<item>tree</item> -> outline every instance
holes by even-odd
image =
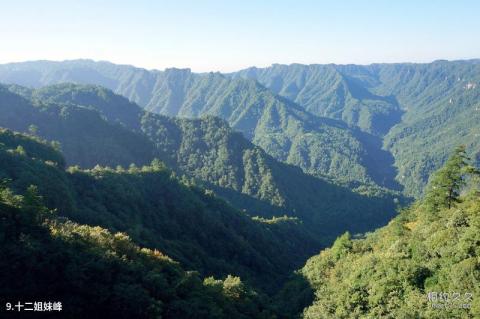
[[[20,145],[19,144],[15,150],[15,154],[16,152],[17,154],[25,156],[26,154],[26,152],[23,146]]]
[[[28,131],[31,135],[36,136],[37,136],[38,132],[38,126],[37,126],[33,124],[32,124],[28,127]]]
[[[425,199],[425,204],[430,210],[435,212],[445,208],[451,208],[454,204],[459,202],[459,198],[461,190],[466,184],[467,177],[476,171],[469,163],[470,158],[466,154],[466,150],[464,144],[455,149],[454,153],[447,161],[443,167],[433,174],[428,184]]]
[[[41,222],[46,218],[53,216],[51,211],[46,208],[43,202],[43,198],[39,194],[37,186],[31,185],[27,188],[23,198],[23,210],[28,214],[27,218],[36,218],[37,222]]]
[[[225,294],[226,295],[234,299],[239,299],[243,297],[246,293],[246,289],[245,286],[239,277],[230,275],[229,274],[225,280],[224,279],[223,286],[223,290]]]

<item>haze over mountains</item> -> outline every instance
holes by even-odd
[[[464,136],[470,155],[477,156],[479,149],[477,131],[471,129],[479,114],[475,100],[479,90],[478,60],[460,61],[438,61],[428,64],[376,64],[367,66],[345,65],[275,65],[265,69],[252,68],[229,74],[212,73],[196,74],[186,69],[168,69],[164,71],[150,71],[129,66],[86,60],[75,60],[62,62],[39,61],[1,65],[0,70],[0,82],[36,87],[65,82],[97,84],[108,88],[128,98],[150,111],[165,115],[195,118],[204,115],[215,115],[227,120],[229,125],[278,160],[298,166],[306,173],[329,178],[346,183],[375,184],[382,187],[401,189],[409,196],[419,196],[430,173],[441,165],[458,141],[458,136]]]
[[[420,304],[425,288],[439,288],[439,278],[452,269],[476,273],[478,214],[475,167],[480,163],[480,61],[437,61],[426,64],[320,65],[273,65],[267,68],[250,68],[232,73],[193,73],[187,69],[148,70],[105,62],[77,60],[60,62],[38,61],[0,65],[0,185],[0,212],[6,222],[0,225],[6,241],[5,260],[27,260],[30,255],[17,252],[30,248],[36,275],[45,275],[50,267],[57,267],[60,257],[42,260],[38,251],[55,247],[70,258],[66,272],[59,271],[56,278],[79,294],[67,298],[64,287],[56,287],[52,293],[65,297],[77,314],[89,311],[77,306],[89,299],[107,303],[114,313],[116,304],[126,303],[125,316],[180,318],[294,318],[304,311],[304,317],[347,317],[351,310],[363,317],[405,313],[409,302]],[[455,148],[462,144],[466,149],[461,161],[470,156],[472,166],[463,165],[447,177],[453,179],[456,204],[432,210],[423,196],[437,195],[433,186],[426,187],[430,175],[444,164]],[[111,270],[115,275],[99,280],[100,293],[93,298],[86,286],[96,281],[95,276]],[[380,279],[371,274],[380,269],[396,286],[384,288],[370,284]],[[341,284],[354,283],[351,293],[345,285],[336,297],[324,297],[325,290],[332,296],[337,284],[335,272],[343,276]],[[447,241],[457,238],[464,253],[453,257],[438,247],[455,247]],[[416,204],[372,235],[363,235],[388,223],[397,214],[396,210],[416,198]],[[346,277],[345,273],[355,273],[358,263],[370,271],[357,280]],[[386,249],[395,255],[379,269],[378,262]],[[11,295],[21,295],[26,289],[8,282]],[[305,262],[334,241],[334,246],[309,260],[303,269],[295,273]],[[439,240],[435,245],[418,246],[426,238]],[[405,281],[385,272],[396,267]],[[466,182],[471,183],[469,196],[460,196]],[[391,302],[384,299],[393,291],[401,296]],[[148,306],[146,310],[135,307],[135,302]],[[442,257],[449,261],[448,267],[441,266]],[[8,270],[10,265],[0,263],[0,269]],[[81,257],[71,259],[77,248]]]
[[[97,165],[115,167],[119,165],[127,168],[130,164],[145,165],[158,158],[183,175],[213,189],[240,209],[244,209],[251,214],[268,218],[286,215],[302,218],[313,229],[321,225],[325,232],[316,232],[316,239],[333,238],[346,229],[356,232],[362,232],[387,222],[392,216],[395,206],[394,201],[395,193],[384,191],[369,198],[353,192],[347,188],[305,174],[298,168],[277,161],[245,139],[241,134],[233,132],[226,123],[217,118],[209,117],[198,120],[174,119],[144,111],[136,105],[106,89],[95,86],[67,84],[60,84],[34,90],[18,86],[0,87],[0,125],[13,130],[29,133],[33,124],[36,135],[48,140],[59,142],[68,165],[78,165],[84,168],[91,168]],[[340,197],[348,201],[339,202]]]

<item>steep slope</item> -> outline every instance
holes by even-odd
[[[399,122],[402,112],[394,96],[387,96],[375,95],[367,89],[376,83],[375,79],[364,67],[352,65],[343,66],[335,65],[303,65],[299,64],[283,65],[275,64],[267,68],[249,68],[232,74],[232,78],[243,78],[254,79],[274,92],[296,103],[312,114],[342,120],[349,125],[358,127],[367,132],[380,136],[386,134],[392,126]]]
[[[468,153],[480,164],[480,130],[478,125],[480,118],[480,65],[474,61],[461,61],[455,62],[439,61],[431,64],[377,65],[370,66],[382,83],[373,89],[379,92],[390,92],[398,97],[399,103],[405,108],[406,112],[401,123],[393,128],[386,137],[385,146],[393,153],[398,170],[398,180],[405,185],[409,194],[417,196],[421,194],[430,174],[443,164],[456,145],[461,143],[466,145]]]
[[[480,266],[479,262],[480,250],[480,197],[478,180],[467,174],[473,171],[464,164],[465,153],[460,147],[441,170],[434,175],[424,198],[403,212],[386,226],[368,235],[362,239],[354,239],[347,233],[337,239],[331,248],[324,250],[321,254],[311,258],[299,273],[315,292],[315,301],[302,313],[304,318],[477,318],[480,314],[480,304],[477,297],[480,292]],[[470,188],[464,189],[464,185],[470,180]],[[301,295],[297,290],[296,295]],[[464,194],[460,196],[462,189]]]
[[[85,167],[92,167],[98,164],[112,166],[120,165],[127,166],[132,163],[142,165],[150,162],[154,156],[154,148],[151,142],[145,137],[116,123],[104,121],[97,111],[90,108],[69,104],[52,104],[45,100],[33,102],[11,92],[5,86],[0,86],[0,126],[23,132],[29,132],[40,136],[47,140],[59,142],[69,165],[79,165]],[[28,95],[28,90],[24,90],[23,94]],[[73,95],[74,91],[69,92]]]
[[[246,210],[250,215],[257,215],[267,218],[286,215],[299,218],[311,232],[313,237],[323,241],[328,242],[344,231],[363,232],[385,224],[392,217],[395,210],[395,193],[382,190],[358,189],[363,195],[354,193],[348,189],[308,175],[296,167],[278,162],[262,150],[245,139],[241,134],[233,132],[225,122],[217,118],[209,117],[198,120],[174,119],[142,111],[138,106],[104,88],[79,85],[64,84],[32,90],[27,95],[24,88],[17,87],[11,88],[39,102],[44,101],[53,105],[67,105],[71,108],[88,108],[92,111],[98,111],[101,117],[110,125],[120,125],[119,129],[129,129],[143,132],[142,138],[148,138],[154,148],[150,153],[162,159],[179,174],[212,190],[238,208]],[[89,144],[77,145],[71,142],[69,149],[82,148],[83,156],[95,158],[95,154],[89,155]],[[136,158],[136,163],[141,160],[148,161],[151,157]],[[88,138],[89,131],[82,131],[83,137]],[[42,134],[42,129],[36,133],[45,138],[51,138]],[[116,158],[111,156],[109,163],[114,163]],[[91,125],[87,122],[83,122],[86,127]],[[9,126],[8,120],[2,124]],[[103,161],[99,165],[106,165]]]
[[[273,314],[266,307],[263,298],[242,283],[238,277],[229,276],[224,280],[216,280],[210,277],[202,280],[198,273],[184,271],[179,264],[159,251],[137,247],[125,233],[111,233],[103,228],[80,225],[56,216],[44,206],[34,187],[30,187],[24,196],[16,195],[2,184],[0,190],[0,294],[6,301],[4,312],[8,313],[16,310],[14,300],[22,300],[25,309],[34,307],[33,302],[42,304],[41,309],[51,315],[72,318],[104,318],[108,317],[123,318],[268,318]],[[52,309],[43,308],[43,303],[51,302]]]
[[[232,274],[240,275],[248,282],[265,289],[272,289],[280,285],[289,272],[303,262],[306,257],[318,249],[315,242],[302,227],[298,220],[285,218],[272,220],[253,219],[200,188],[183,186],[158,160],[141,168],[132,167],[127,170],[96,167],[92,170],[81,170],[76,167],[63,171],[61,156],[51,148],[41,145],[39,141],[7,130],[0,130],[0,178],[7,181],[16,193],[23,194],[34,184],[50,209],[56,209],[59,215],[68,217],[77,222],[94,226],[101,226],[113,231],[127,232],[135,242],[147,247],[160,250],[180,262],[185,268],[198,271],[203,275],[214,275],[222,277]]]
[[[406,195],[417,196],[421,195],[430,174],[444,163],[449,153],[460,143],[466,144],[470,155],[477,158],[480,151],[477,126],[479,112],[478,97],[480,90],[480,67],[477,59],[468,61],[438,61],[426,64],[376,64],[368,66],[342,65],[274,65],[268,68],[250,68],[231,75],[237,77],[255,79],[273,91],[296,102],[307,110],[315,114],[340,119],[363,130],[379,136],[386,135],[384,139],[384,147],[391,152],[395,159],[397,180],[405,187]],[[391,170],[383,170],[388,174],[394,174]]]
[[[298,166],[305,172],[316,176],[329,177],[338,181],[349,182],[374,183],[373,176],[365,164],[374,161],[366,146],[355,131],[350,129],[341,122],[318,118],[302,110],[298,105],[275,95],[254,81],[239,80],[231,80],[220,74],[197,75],[188,71],[174,70],[166,70],[157,81],[156,95],[161,96],[162,100],[153,99],[145,109],[162,114],[186,117],[197,117],[203,115],[214,115],[226,120],[232,128],[242,133],[247,138],[278,160]]]
[[[245,139],[241,134],[233,132],[225,122],[217,118],[208,117],[196,120],[174,119],[147,113],[141,123],[146,133],[164,153],[161,158],[181,172],[202,182],[204,186],[212,189],[218,194],[225,198],[236,207],[244,209],[251,214],[269,218],[285,214],[291,216],[300,218],[312,232],[326,240],[332,233],[339,233],[343,229],[350,229],[354,232],[362,232],[372,229],[373,225],[380,225],[387,222],[392,217],[395,210],[395,193],[381,190],[374,194],[369,189],[362,195],[315,177],[305,174],[297,167],[279,162]]]
[[[76,60],[60,62],[39,61],[35,62],[9,64],[0,66],[0,82],[38,86],[65,82],[86,83],[102,85],[138,103],[147,110],[170,116],[197,117],[204,115],[213,115],[227,120],[231,127],[241,132],[250,140],[278,160],[301,167],[304,172],[318,176],[326,176],[343,183],[377,184],[381,186],[395,187],[387,154],[381,152],[378,141],[370,142],[372,138],[367,136],[368,142],[364,141],[355,130],[350,129],[341,121],[333,121],[314,116],[290,100],[281,98],[253,80],[235,79],[218,73],[196,74],[187,69],[168,69],[163,72],[139,69],[127,66],[118,66],[105,62],[95,62],[88,60]],[[365,113],[362,107],[357,105],[350,115],[355,123],[354,117],[363,122],[368,122],[373,115]],[[383,104],[390,104],[379,97],[373,99],[371,108],[377,109],[383,112]],[[376,166],[381,166],[381,170],[389,173],[380,177],[372,169]],[[379,153],[387,162],[377,160]]]
[[[398,189],[393,177],[403,186],[407,195],[420,196],[430,173],[443,164],[447,155],[460,142],[457,137],[462,136],[471,156],[479,158],[478,136],[475,127],[477,117],[480,65],[477,60],[462,61],[439,61],[423,64],[402,63],[396,64],[375,64],[367,66],[351,65],[276,65],[266,68],[251,68],[227,75],[234,79],[246,78],[254,80],[312,114],[336,119],[366,132],[366,136],[356,136],[354,144],[350,138],[337,138],[337,142],[346,144],[349,153],[338,155],[335,151],[327,150],[328,155],[324,156],[316,151],[318,145],[322,145],[322,134],[313,138],[315,145],[310,147],[311,141],[305,137],[296,142],[287,131],[302,136],[311,132],[296,124],[265,132],[261,126],[254,142],[259,144],[278,159],[300,166],[308,173],[317,173],[345,177],[343,173],[345,158],[353,154],[352,168],[345,172],[347,179],[367,176],[377,184],[391,188]],[[34,86],[69,81],[80,83],[94,83],[103,85],[137,102],[141,105],[168,114],[178,114],[179,109],[183,115],[196,116],[206,111],[203,106],[220,101],[225,92],[235,92],[232,88],[236,82],[224,82],[220,74],[193,74],[188,70],[171,69],[161,72],[86,60],[59,62],[41,61],[0,65],[0,81]],[[210,110],[219,116],[223,106],[228,105],[228,101]],[[278,109],[272,115],[274,120],[281,113]],[[323,158],[321,164],[315,163],[316,157]],[[244,129],[248,137],[252,126]],[[265,117],[267,121],[271,112],[267,111]],[[237,93],[238,98],[245,96]]]

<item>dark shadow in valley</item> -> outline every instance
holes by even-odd
[[[363,161],[362,163],[367,170],[368,175],[371,176],[375,183],[381,186],[398,191],[403,191],[403,186],[396,181],[397,169],[394,164],[395,162],[393,155],[388,151],[382,148],[383,142],[380,137],[358,130],[353,131],[355,136],[361,142],[367,151],[368,155]]]
[[[271,218],[285,215],[298,218],[308,233],[320,244],[314,248],[318,250],[332,244],[337,237],[347,231],[353,234],[368,232],[385,225],[396,215],[397,204],[395,198],[401,204],[406,203],[405,198],[386,193],[380,195],[368,196],[354,192],[347,187],[335,184],[302,172],[299,167],[282,163],[278,163],[285,174],[275,176],[279,189],[284,191],[285,203],[283,207],[276,206],[265,200],[227,188],[221,187],[203,182],[203,186],[213,190],[219,196],[223,198],[233,206],[252,216],[260,216],[266,218]]]
[[[364,84],[359,81],[359,80],[349,76],[344,75],[345,80],[348,86],[349,90],[353,98],[360,100],[377,100],[381,101],[398,106],[398,103],[396,99],[393,95],[386,96],[382,96],[374,94],[364,87]]]
[[[394,95],[382,96],[374,94],[360,84],[360,81],[351,77],[345,76],[345,79],[352,97],[360,101],[371,101],[374,103],[377,101],[382,103],[375,106],[375,104],[370,107],[384,107],[385,109],[379,112],[374,109],[372,111],[372,130],[375,134],[383,136],[388,133],[391,128],[400,122],[404,112],[400,106],[395,96]],[[367,103],[364,107],[369,107]]]
[[[311,285],[308,281],[302,274],[296,272],[291,274],[283,288],[273,297],[273,307],[274,307],[279,319],[300,318],[304,309],[313,303],[315,296],[314,291]]]
[[[394,165],[394,156],[388,151],[383,149],[383,142],[382,137],[386,135],[392,127],[401,122],[404,112],[401,108],[395,96],[391,95],[387,96],[382,96],[374,94],[364,87],[360,80],[345,75],[346,81],[353,98],[360,100],[379,101],[387,104],[380,104],[378,107],[383,105],[386,109],[382,112],[372,112],[372,122],[371,129],[373,133],[369,133],[356,129],[354,132],[355,136],[360,140],[368,152],[368,156],[363,163],[366,168],[368,173],[377,184],[395,190],[402,191],[404,187],[395,180],[398,171]]]

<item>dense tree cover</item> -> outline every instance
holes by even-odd
[[[80,165],[86,167],[92,167],[97,164],[113,166],[120,165],[127,166],[132,163],[139,165],[149,163],[154,156],[152,143],[144,136],[120,125],[106,121],[98,111],[83,107],[79,107],[70,103],[66,104],[50,103],[48,99],[40,101],[36,99],[32,101],[10,91],[5,86],[0,86],[0,126],[23,132],[28,132],[39,136],[50,141],[58,141],[61,145],[61,149],[69,165]],[[75,96],[75,90],[71,90],[70,95]],[[59,95],[63,92],[59,89]],[[115,102],[110,105],[117,105]]]
[[[461,192],[467,183],[467,173],[473,174],[479,172],[473,167],[468,164],[469,159],[466,154],[465,146],[463,145],[455,149],[454,153],[442,168],[437,171],[432,177],[428,185],[427,192],[425,198],[425,204],[429,207],[431,211],[435,212],[446,208],[450,209],[454,204],[459,202]]]
[[[340,180],[351,181],[372,182],[368,172],[362,164],[362,160],[369,155],[362,143],[348,127],[342,123],[316,117],[306,112],[293,102],[280,98],[254,81],[238,79],[232,80],[218,73],[199,75],[186,71],[168,70],[158,80],[169,84],[160,87],[155,94],[163,98],[162,100],[153,100],[144,108],[162,114],[189,117],[197,117],[203,115],[214,115],[228,121],[232,128],[242,133],[247,138],[278,160],[299,166],[307,173],[319,176],[330,176]],[[180,92],[172,83],[182,87]]]
[[[406,195],[417,197],[421,195],[431,173],[442,165],[456,145],[465,144],[470,157],[480,159],[479,133],[476,127],[479,115],[478,96],[480,89],[480,65],[477,60],[461,61],[437,61],[425,64],[375,64],[367,66],[349,65],[276,65],[266,68],[251,68],[226,75],[216,73],[195,74],[186,69],[168,69],[162,72],[87,60],[52,62],[45,61],[7,64],[0,66],[0,81],[36,87],[69,81],[77,83],[99,84],[125,96],[143,107],[164,114],[195,117],[205,114],[217,115],[227,120],[232,127],[239,130],[277,159],[299,166],[307,173],[322,174],[349,181],[369,179],[379,185],[397,189],[394,179],[404,187]],[[334,118],[336,122],[310,125],[313,115]],[[337,128],[343,124],[349,125],[353,129]],[[359,135],[354,128],[358,128],[367,135]],[[280,100],[276,94],[286,98]]]
[[[61,140],[61,150],[66,154],[68,164],[91,168],[98,164],[102,166],[124,165],[130,159],[139,166],[152,161],[154,157],[159,157],[189,182],[208,188],[229,201],[232,205],[249,213],[269,218],[286,214],[300,219],[316,240],[328,242],[344,231],[363,232],[385,224],[392,216],[395,210],[395,193],[378,188],[357,186],[357,193],[352,193],[349,189],[306,174],[296,167],[281,163],[231,129],[226,122],[214,117],[206,117],[198,120],[174,119],[144,111],[136,105],[106,89],[97,86],[61,84],[34,90],[12,85],[9,90],[20,94],[25,98],[5,92],[11,98],[3,103],[0,95],[0,125],[22,130],[50,140]],[[45,105],[47,110],[54,108],[63,110],[68,109],[71,114],[88,114],[88,116],[77,116],[67,121],[56,113],[46,122],[42,111],[37,111]],[[15,98],[22,103],[25,115],[30,111],[30,116],[16,117],[13,110],[17,104],[9,103]],[[111,137],[112,143],[107,144],[106,137]],[[89,128],[102,127],[98,132]]]
[[[263,289],[272,290],[279,286],[291,270],[301,265],[307,257],[319,249],[319,242],[310,232],[304,231],[302,223],[296,220],[282,219],[268,223],[262,220],[255,220],[199,187],[182,185],[171,171],[156,159],[148,166],[111,169],[98,166],[87,171],[72,166],[67,171],[50,159],[61,156],[52,149],[42,158],[39,151],[49,147],[44,144],[39,146],[34,139],[4,130],[0,134],[0,178],[8,180],[11,188],[20,194],[24,194],[30,185],[36,185],[48,208],[79,223],[103,227],[113,231],[125,232],[136,242],[145,247],[160,250],[181,263],[186,269],[199,271],[202,275],[222,277],[232,274],[239,275],[247,282]],[[283,244],[287,238],[290,244]]]
[[[297,64],[285,65],[275,64],[267,68],[260,68],[252,67],[232,74],[232,77],[254,79],[274,92],[295,102],[309,112],[318,116],[323,116],[344,121],[350,125],[359,127],[365,131],[377,135],[383,135],[395,124],[399,121],[402,111],[394,96],[383,96],[372,93],[368,89],[374,81],[362,67],[351,65],[347,66],[329,65],[307,65]]]
[[[431,177],[424,199],[403,212],[387,226],[358,239],[349,233],[338,238],[331,247],[308,261],[305,267],[296,273],[272,302],[280,317],[291,318],[303,310],[304,318],[373,317],[480,317],[479,302],[474,296],[470,309],[436,309],[428,300],[428,292],[479,293],[479,203],[476,170],[467,163],[469,156],[478,162],[480,146],[478,137],[479,61],[437,62],[429,64],[392,64],[364,66],[275,66],[263,69],[250,69],[234,74],[194,74],[188,70],[170,69],[162,72],[88,61],[73,61],[62,63],[37,62],[0,66],[0,81],[37,86],[68,81],[101,84],[127,97],[149,110],[164,114],[186,117],[219,116],[251,141],[232,131],[225,122],[213,117],[194,120],[174,119],[142,111],[134,104],[98,86],[64,84],[38,89],[0,85],[0,125],[31,134],[30,138],[7,131],[0,131],[0,177],[9,179],[11,189],[25,197],[16,197],[2,187],[5,211],[39,212],[28,225],[46,224],[49,230],[58,226],[69,234],[98,232],[93,225],[129,234],[126,241],[162,251],[187,269],[200,271],[189,290],[195,297],[171,291],[176,308],[180,303],[181,316],[268,316],[261,298],[247,287],[251,285],[273,291],[300,262],[319,247],[318,240],[345,230],[364,231],[391,213],[392,196],[373,183],[395,188],[393,158],[398,171],[397,179],[410,195],[420,196],[431,172],[446,162],[446,166]],[[357,194],[305,173],[335,180],[356,189]],[[260,216],[252,218],[215,197],[215,192],[237,207]],[[148,283],[147,296],[139,303],[159,304]],[[64,151],[67,164],[75,163],[90,169],[74,167],[64,171],[65,162],[54,148]],[[49,209],[56,209],[58,214],[87,226],[53,218]],[[110,300],[129,295],[127,290],[113,291]],[[39,204],[32,183],[42,195],[47,209]],[[211,302],[207,308],[196,298],[206,294]],[[460,143],[465,143],[448,162],[447,155]],[[163,159],[176,173],[165,168],[155,157]],[[207,278],[201,284],[200,276],[214,275],[223,279]],[[238,299],[238,304],[230,306],[231,297]],[[6,226],[7,234],[19,232]],[[23,245],[24,239],[12,243]]]
[[[354,239],[348,232],[338,238],[332,246],[309,260],[299,274],[303,279],[315,292],[315,301],[303,311],[303,318],[478,318],[480,314],[480,303],[477,297],[480,292],[480,197],[478,172],[470,169],[468,163],[464,161],[464,149],[459,147],[443,168],[433,175],[425,197],[393,219],[388,225],[361,239]],[[290,290],[301,296],[300,292],[309,290],[299,285],[291,285]],[[470,187],[462,186],[467,179]],[[439,190],[438,185],[448,185]],[[471,299],[464,294],[474,294]],[[451,185],[454,190],[449,192]]]
[[[313,114],[340,119],[365,131],[384,137],[384,146],[394,155],[397,171],[397,179],[404,187],[407,195],[420,196],[427,182],[429,175],[443,164],[456,145],[465,144],[469,155],[478,159],[480,148],[478,125],[480,113],[479,99],[480,89],[480,65],[476,59],[468,61],[437,61],[426,64],[376,64],[367,66],[345,65],[274,65],[268,68],[250,68],[234,74],[233,76],[254,79],[275,92],[297,103]]]
[[[136,132],[140,132],[140,124],[139,119],[143,113],[141,109],[136,105],[128,100],[118,95],[112,93],[111,91],[99,86],[66,84],[45,87],[35,90],[31,90],[30,99],[37,103],[50,103],[80,106],[98,111],[102,116],[112,123],[118,123],[125,127]]]
[[[390,149],[395,158],[398,169],[398,180],[405,185],[408,192],[413,195],[421,194],[428,181],[429,175],[443,164],[458,144],[465,144],[468,155],[476,160],[476,165],[480,164],[479,158],[480,148],[480,133],[478,125],[480,118],[480,65],[474,61],[461,61],[455,62],[439,61],[428,65],[412,65],[384,66],[375,71],[383,84],[377,88],[378,92],[391,92],[397,96],[400,104],[404,106],[406,112],[402,122],[393,128],[386,137],[385,142],[386,147]]]
[[[112,233],[103,228],[81,225],[56,216],[54,212],[45,207],[34,186],[30,186],[23,196],[15,194],[2,183],[0,191],[0,294],[2,303],[20,301],[61,301],[62,307],[61,316],[71,318],[252,318],[273,318],[273,313],[265,307],[266,299],[244,284],[239,277],[229,276],[222,280],[211,277],[202,279],[197,272],[184,271],[179,264],[158,250],[140,248],[124,233]]]
[[[355,193],[346,188],[303,173],[300,169],[277,161],[260,148],[249,142],[240,134],[236,133],[222,120],[210,116],[196,120],[174,119],[147,113],[142,120],[142,128],[163,152],[162,158],[173,167],[178,167],[180,172],[203,182],[204,186],[213,190],[235,206],[248,212],[253,215],[260,215],[268,218],[285,214],[299,218],[314,232],[325,238],[333,234],[337,235],[346,229],[356,232],[362,232],[387,222],[395,211],[395,194],[378,188],[376,194],[368,187],[363,194]]]
[[[381,143],[366,145],[355,130],[348,127],[344,122],[318,117],[308,112],[293,101],[280,97],[253,80],[237,79],[218,73],[195,74],[188,69],[168,69],[163,72],[155,71],[148,71],[127,66],[119,66],[109,63],[84,60],[78,60],[59,63],[45,61],[22,64],[11,64],[0,67],[0,81],[38,87],[45,85],[65,82],[86,83],[101,85],[125,96],[150,111],[170,116],[191,117],[199,117],[203,115],[214,115],[226,120],[232,128],[243,133],[248,138],[278,160],[301,167],[304,172],[318,176],[327,176],[343,183],[354,182],[392,186],[390,164],[390,161],[377,161]],[[374,168],[380,166],[390,174],[379,178],[375,175]],[[379,113],[383,112],[384,104],[378,105],[373,102]],[[356,106],[360,110],[364,111],[362,106]]]
[[[19,153],[25,154],[27,149],[30,157],[34,158],[38,158],[56,165],[61,168],[65,168],[65,161],[59,150],[59,145],[53,142],[42,140],[35,136],[29,136],[11,131],[7,129],[0,128],[0,144],[3,148],[14,149]]]

